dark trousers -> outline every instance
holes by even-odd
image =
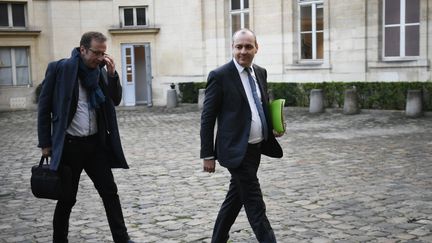
[[[274,233],[268,220],[266,214],[266,210],[257,176],[257,171],[260,163],[261,153],[259,144],[257,145],[249,145],[244,159],[239,167],[234,169],[229,169],[231,176],[229,190],[218,214],[215,225],[211,243],[224,243],[228,241],[229,237],[229,232],[243,205],[250,224],[259,242],[264,243],[275,243],[276,241]]]
[[[58,200],[54,214],[53,223],[54,232],[53,237],[53,242],[68,242],[67,238],[69,225],[69,219],[72,208],[75,204],[81,172],[84,170],[92,181],[99,194],[102,198],[114,242],[119,243],[127,242],[129,239],[123,217],[120,201],[117,192],[117,188],[110,166],[104,158],[104,152],[102,148],[99,144],[98,135],[95,135],[84,138],[74,138],[70,136],[66,136],[62,159],[59,170],[62,177],[62,182],[65,194]]]

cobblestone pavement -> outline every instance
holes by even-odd
[[[318,115],[310,115],[307,110],[291,108],[286,111],[288,133],[280,139],[285,155],[283,159],[262,158],[259,175],[269,218],[279,242],[311,242],[315,243],[338,242],[432,242],[432,117],[409,119],[399,112],[364,112],[358,115],[346,116],[337,111],[332,111]],[[131,168],[127,170],[114,170],[126,221],[131,237],[137,242],[209,242],[216,215],[228,188],[229,173],[219,165],[215,174],[203,173],[199,156],[199,127],[200,113],[195,106],[184,105],[174,109],[137,107],[119,109],[118,116],[124,149]],[[0,242],[50,242],[52,231],[51,221],[56,201],[37,199],[31,194],[29,186],[30,168],[37,163],[40,153],[36,145],[36,112],[32,111],[0,112]],[[112,242],[101,200],[88,177],[83,172],[78,195],[78,201],[71,214],[70,242]],[[231,242],[256,242],[243,210],[231,230]]]

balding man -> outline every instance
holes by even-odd
[[[233,59],[228,63],[210,72],[208,76],[205,98],[201,121],[201,151],[200,155],[203,160],[203,170],[210,173],[215,172],[215,160],[219,161],[220,165],[227,168],[231,175],[229,190],[219,212],[213,231],[212,242],[216,243],[227,242],[230,229],[239,213],[240,209],[244,206],[250,224],[259,242],[271,243],[276,242],[275,235],[267,218],[265,206],[257,176],[257,172],[262,154],[272,157],[281,158],[283,154],[282,149],[274,137],[283,135],[274,132],[272,127],[268,109],[267,80],[267,73],[265,69],[253,63],[254,57],[258,50],[258,46],[255,34],[250,29],[242,29],[234,33],[232,47]],[[216,142],[214,142],[214,128],[217,120]]]

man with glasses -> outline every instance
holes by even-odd
[[[58,171],[62,178],[63,194],[57,203],[53,219],[53,242],[68,242],[69,219],[72,208],[75,204],[79,181],[83,169],[93,182],[103,202],[114,242],[119,243],[132,243],[128,235],[123,216],[120,202],[111,168],[128,168],[121,145],[114,106],[120,103],[122,96],[122,90],[113,58],[106,54],[106,37],[100,32],[86,32],[81,38],[80,47],[74,48],[70,58],[60,60],[49,64],[44,79],[38,105],[38,145],[42,150],[42,155],[46,157],[51,156],[51,169]]]

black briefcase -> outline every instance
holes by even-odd
[[[62,188],[60,174],[56,171],[50,170],[50,167],[47,156],[46,158],[42,156],[39,165],[32,166],[31,173],[32,171],[31,180],[31,189],[34,196],[38,198],[41,198],[57,200],[61,198],[62,192]],[[47,162],[44,164],[44,160]]]

